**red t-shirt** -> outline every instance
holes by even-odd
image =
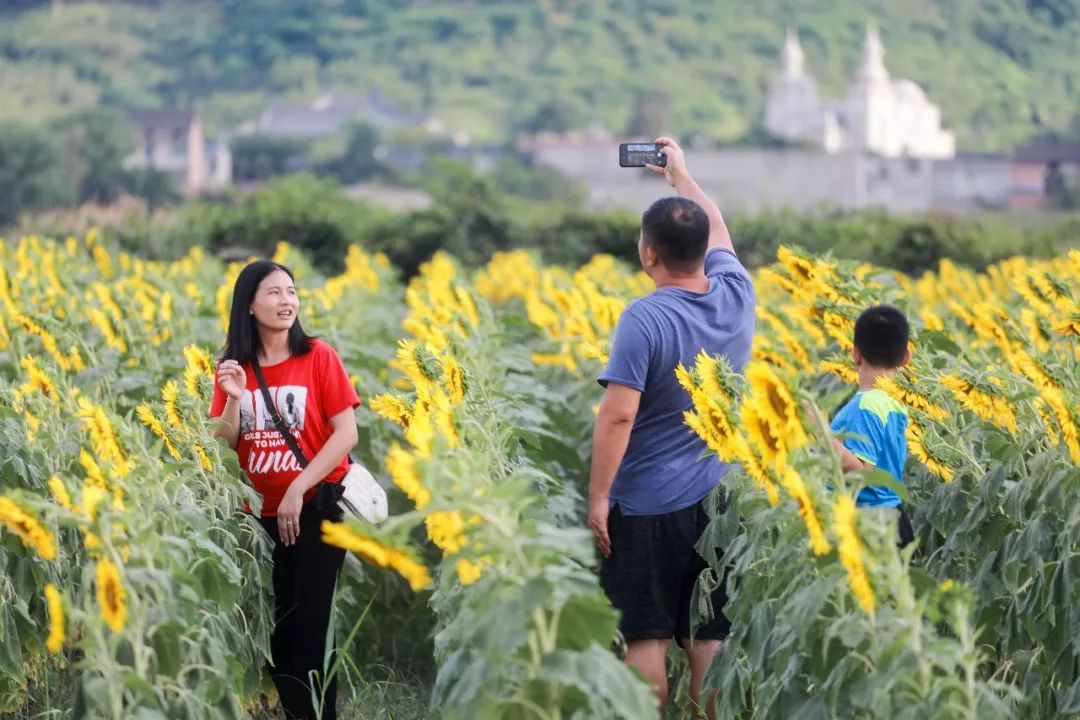
[[[296,437],[309,463],[334,432],[329,419],[348,408],[356,408],[361,403],[335,350],[325,342],[313,339],[310,352],[261,369],[270,393],[281,417]],[[291,482],[300,474],[302,468],[279,431],[266,407],[252,365],[244,365],[247,376],[247,387],[240,401],[240,433],[236,450],[241,465],[254,487],[263,497],[262,516],[275,516],[278,506]],[[227,394],[216,383],[209,416],[221,417],[227,400]],[[323,480],[338,483],[347,471],[349,460],[346,456]],[[311,501],[314,489],[305,495],[305,502]]]

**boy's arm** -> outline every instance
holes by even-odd
[[[875,467],[856,456],[852,451],[845,447],[841,441],[834,437],[831,442],[834,448],[838,453],[840,457],[842,470],[845,472],[853,472],[868,469],[872,469]]]

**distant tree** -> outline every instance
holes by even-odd
[[[233,158],[233,176],[236,181],[244,182],[261,181],[286,174],[296,165],[295,159],[305,152],[305,144],[299,141],[262,135],[235,137],[230,145]]]
[[[511,157],[505,157],[495,168],[491,176],[495,185],[503,192],[529,199],[546,202],[562,202],[576,208],[582,206],[585,196],[585,190],[582,184],[572,180],[553,168],[534,164]]]
[[[650,90],[637,93],[634,102],[626,130],[629,136],[651,138],[668,129],[670,98],[663,92]]]
[[[311,57],[322,67],[344,51],[346,31],[343,26],[341,9],[336,2],[295,2],[291,0],[221,0],[222,21],[212,44],[220,62],[234,71],[236,87],[246,87],[265,83],[277,62],[302,57]]]
[[[65,166],[75,186],[76,199],[79,203],[92,202],[103,204],[111,203],[126,186],[127,175],[122,162],[134,150],[135,142],[124,115],[118,109],[96,108],[76,114],[59,122],[56,127],[61,138]]]
[[[544,131],[558,133],[563,133],[580,128],[584,121],[584,113],[579,102],[569,97],[557,96],[540,104],[534,112],[522,123],[521,130],[530,133],[540,132]]]
[[[146,201],[149,212],[153,213],[155,209],[169,203],[176,202],[181,199],[181,195],[172,176],[155,168],[143,168],[128,172],[125,181],[126,190],[131,194],[142,198]]]
[[[1055,28],[1080,19],[1080,4],[1074,0],[1026,0],[1026,5],[1029,13],[1037,19],[1047,21]]]
[[[380,141],[379,130],[368,122],[355,122],[346,130],[346,145],[343,155],[331,165],[334,173],[342,183],[355,183],[369,179],[381,172],[382,167],[375,154]]]
[[[73,189],[64,170],[61,156],[56,146],[51,143],[49,134],[43,130],[19,126],[0,126],[0,228],[14,224],[22,212],[70,203],[73,196]]]

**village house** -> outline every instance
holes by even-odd
[[[174,178],[178,189],[186,196],[195,196],[220,190],[232,183],[232,159],[227,137],[221,133],[216,140],[207,142],[204,137],[202,120],[198,114],[190,111],[170,109],[136,109],[128,111],[127,118],[136,140],[136,149],[123,161],[126,169],[152,169],[166,173]]]

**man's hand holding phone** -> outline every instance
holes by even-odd
[[[718,248],[727,249],[734,254],[734,250],[728,230],[718,206],[701,188],[691,176],[687,168],[684,151],[674,139],[666,137],[658,137],[655,142],[659,152],[664,156],[665,164],[661,166],[647,162],[643,165],[650,171],[663,176],[679,195],[693,200],[703,207],[710,220],[709,249]]]
[[[666,166],[662,167],[652,164],[645,164],[646,168],[655,173],[664,176],[668,183],[677,189],[676,184],[680,179],[690,177],[687,170],[684,151],[675,140],[667,137],[661,137],[656,139],[655,143],[666,157]]]

